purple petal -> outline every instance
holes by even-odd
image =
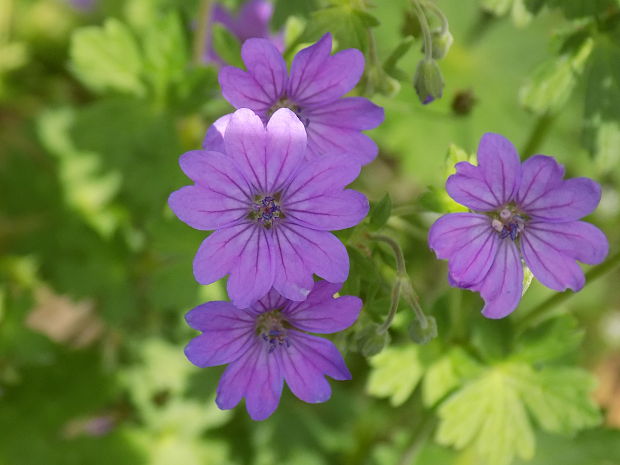
[[[230,194],[232,197],[241,199],[245,198],[249,198],[249,186],[245,180],[239,167],[222,153],[202,150],[195,150],[183,154],[179,160],[179,164],[184,173],[193,181],[205,188],[213,189],[215,191]]]
[[[267,294],[274,284],[276,267],[274,261],[274,253],[272,239],[263,227],[254,225],[251,229],[250,235],[241,249],[237,249],[238,258],[234,266],[231,270],[227,285],[228,294],[234,305],[240,308],[246,308]]]
[[[270,107],[275,103],[274,97],[266,93],[262,86],[255,79],[251,74],[231,66],[225,66],[219,71],[218,80],[222,90],[222,94],[229,103],[236,108],[248,108],[260,114],[265,114]]]
[[[288,90],[287,94],[297,103],[301,106],[315,105],[331,101],[342,96],[354,88],[362,75],[364,67],[364,58],[362,53],[355,49],[346,49],[330,57],[332,43],[331,35],[327,33],[317,43],[299,52],[292,61]]]
[[[481,139],[478,149],[478,167],[466,162],[456,163],[456,173],[448,178],[446,185],[447,192],[456,202],[478,211],[491,211],[509,202],[515,196],[520,182],[521,172],[519,157],[512,143],[499,134],[487,133]]]
[[[266,294],[274,283],[273,252],[264,228],[251,224],[244,223],[233,227],[217,230],[204,240],[197,253],[193,265],[195,278],[201,284],[209,284],[218,280],[230,272],[227,288],[229,296],[235,305],[240,308],[246,308]]]
[[[267,144],[266,151],[269,157],[265,162],[265,171],[267,192],[274,193],[280,190],[282,185],[286,183],[291,175],[295,172],[304,158],[307,144],[307,138],[304,126],[295,114],[289,109],[283,108],[276,111],[270,119],[266,126],[267,136]]]
[[[243,61],[249,73],[261,87],[265,95],[269,96],[269,101],[274,103],[284,94],[287,82],[287,69],[286,64],[280,53],[276,48],[269,40],[261,38],[250,38],[243,44],[241,52]]]
[[[248,212],[247,201],[232,196],[227,193],[221,193],[195,185],[184,187],[172,193],[168,200],[168,204],[178,218],[193,228],[201,230],[211,230],[234,225],[244,220]]]
[[[597,206],[601,198],[601,188],[599,184],[592,180],[587,178],[574,178],[562,181],[560,185],[536,197],[532,195],[530,200],[521,206],[525,213],[534,219],[553,222],[567,222],[577,220],[591,213]]]
[[[307,128],[308,134],[308,159],[319,158],[323,155],[347,155],[354,159],[361,164],[367,164],[373,161],[376,157],[379,150],[377,145],[371,138],[355,129],[342,128],[323,123],[319,118],[317,121],[311,121]]]
[[[344,129],[352,129],[357,131],[374,129],[382,123],[384,119],[384,109],[364,97],[346,97],[315,107],[311,107],[303,111],[313,125],[316,122],[332,127]]]
[[[261,313],[275,309],[284,307],[288,301],[283,297],[273,288],[270,292],[258,301],[252,306],[252,310]]]
[[[224,139],[224,135],[232,114],[232,113],[220,117],[208,129],[202,144],[203,149],[216,152],[225,153]]]
[[[577,291],[581,289],[585,283],[584,273],[575,261],[576,260],[589,264],[597,264],[603,261],[608,252],[608,242],[604,234],[596,227],[588,223],[577,221],[574,222],[560,223],[529,222],[522,236],[522,250],[525,261],[536,278],[547,287],[559,291],[570,289]]]
[[[219,3],[215,3],[211,11],[211,21],[222,24],[232,32],[232,29],[235,25],[235,21],[227,8]]]
[[[349,269],[349,258],[345,247],[340,240],[330,233],[325,231],[318,231],[291,224],[281,224],[278,229],[278,236],[284,235],[299,256],[303,257],[303,260],[309,270],[326,280],[335,283],[340,283],[346,281]]]
[[[274,232],[273,240],[274,250],[274,263],[275,273],[274,288],[283,296],[292,301],[304,301],[314,286],[313,273],[304,260],[305,251],[301,249],[291,240],[296,237],[287,233],[285,228],[278,227]]]
[[[529,235],[534,235],[539,240],[552,245],[555,250],[562,254],[590,265],[595,265],[600,263],[604,260],[608,253],[609,246],[607,238],[601,230],[592,224],[580,221],[564,223],[549,223],[534,221],[528,223],[524,234]]]
[[[268,38],[269,34],[269,24],[273,14],[273,6],[268,0],[248,0],[243,6],[239,13],[237,22],[233,30],[235,34],[242,42],[250,38]]]
[[[323,375],[327,375],[340,380],[351,379],[351,376],[338,350],[330,341],[317,337],[291,330],[289,331],[290,347],[283,351],[279,352],[280,361],[285,379],[293,394],[303,401],[311,403],[319,403],[328,400],[331,395],[331,387]]]
[[[564,168],[552,157],[541,155],[536,155],[529,158],[522,163],[522,178],[516,199],[518,204],[523,208],[529,204],[562,184],[564,173]]]
[[[283,377],[277,359],[266,351],[262,345],[254,344],[253,348],[239,359],[229,365],[223,374],[217,389],[216,403],[222,409],[230,409],[235,407],[244,396],[246,399],[246,407],[251,418],[258,421],[269,417],[278,406],[283,386]]]
[[[226,150],[226,154],[236,162],[243,175],[254,187],[267,194],[267,169],[268,163],[266,150],[267,138],[265,128],[260,118],[252,111],[244,108],[234,112],[227,127],[224,139]]]
[[[503,239],[500,244],[493,264],[483,282],[473,287],[472,290],[478,290],[486,303],[482,311],[484,317],[496,319],[505,317],[513,311],[517,306],[521,298],[522,293],[523,275],[523,269],[517,247],[512,240],[507,239]]]
[[[228,302],[212,301],[195,308],[186,315],[186,320],[191,327],[202,330],[203,334],[191,340],[185,349],[186,356],[195,365],[201,367],[214,366],[232,362],[248,351],[252,343],[254,343],[255,331],[254,318],[246,312],[238,309]]]
[[[289,185],[283,195],[283,200],[285,204],[304,201],[324,195],[340,191],[347,185],[354,181],[360,173],[361,168],[360,164],[350,157],[323,157],[307,163],[297,172],[295,177]]]
[[[303,331],[328,334],[344,330],[352,325],[357,319],[362,307],[362,301],[358,297],[350,296],[343,296],[336,298],[332,297],[342,285],[329,283],[325,281],[318,281],[304,302],[298,302],[290,303],[284,310],[288,321],[295,327]]]
[[[367,198],[359,192],[351,190],[344,191],[290,202],[286,201],[285,212],[288,218],[309,228],[320,230],[339,230],[355,226],[366,216],[369,210],[369,204]]]

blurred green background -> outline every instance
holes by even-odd
[[[226,298],[223,283],[197,286],[190,264],[204,233],[192,230],[174,217],[165,202],[170,192],[187,183],[176,162],[181,153],[198,147],[209,124],[232,108],[220,97],[216,67],[201,62],[199,34],[207,2],[195,0],[0,0],[0,465],[83,464],[253,464],[502,465],[528,463],[539,465],[620,465],[620,296],[617,248],[620,228],[620,1],[614,0],[445,0],[436,2],[448,19],[455,43],[440,64],[446,84],[443,99],[422,107],[411,84],[417,63],[422,58],[419,28],[409,0],[276,0],[272,30],[286,29],[287,55],[331,30],[339,48],[359,47],[368,55],[366,76],[355,91],[385,107],[386,121],[370,134],[380,146],[379,159],[365,168],[355,187],[367,194],[376,209],[387,190],[392,200],[391,216],[381,231],[399,240],[423,307],[438,322],[438,337],[427,345],[416,345],[407,334],[414,315],[403,305],[394,323],[389,344],[378,356],[366,357],[359,351],[362,330],[386,316],[394,263],[389,251],[347,230],[340,235],[349,247],[353,267],[344,291],[362,296],[366,305],[359,323],[334,339],[344,353],[354,380],[332,383],[334,395],[325,405],[306,405],[286,391],[275,415],[260,424],[250,420],[243,407],[222,413],[213,402],[221,368],[197,369],[184,358],[183,347],[195,333],[184,324],[183,313],[206,300]],[[516,312],[504,321],[484,320],[479,296],[447,286],[446,264],[435,260],[426,243],[426,230],[439,214],[456,208],[441,191],[454,162],[474,152],[481,134],[490,131],[506,135],[526,155],[542,153],[555,156],[571,176],[590,176],[603,185],[601,207],[588,219],[603,229],[610,240],[612,261],[589,272],[590,281],[581,293],[557,296],[534,281]],[[221,33],[215,44],[221,56],[238,61],[238,43]],[[232,10],[243,2],[223,1]]]

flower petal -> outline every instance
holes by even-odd
[[[193,261],[193,266],[194,276],[198,283],[205,285],[213,283],[228,274],[239,259],[239,251],[247,241],[252,234],[254,226],[250,224],[243,224],[215,231],[202,242]]]
[[[280,53],[270,40],[262,38],[250,38],[244,42],[241,52],[243,61],[249,73],[262,88],[264,95],[268,96],[272,106],[284,93],[287,82],[287,69],[285,61]]]
[[[198,306],[191,310],[185,315],[185,319],[189,326],[194,329],[205,332],[212,331],[219,331],[241,329],[254,326],[255,316],[247,310],[243,309],[239,309],[230,302],[226,301],[211,301]]]
[[[505,317],[513,311],[517,306],[522,296],[523,274],[523,269],[518,250],[514,242],[509,239],[503,239],[500,244],[494,261],[485,279],[479,284],[470,289],[479,291],[485,302],[482,312],[485,317],[496,319]]]
[[[262,87],[251,74],[235,67],[231,66],[225,66],[219,71],[218,79],[222,92],[223,97],[235,108],[248,108],[260,114],[266,114],[267,110],[275,103],[272,96],[266,93]]]
[[[273,232],[274,260],[275,275],[274,284],[274,288],[283,296],[288,299],[295,301],[304,301],[314,286],[313,273],[304,260],[304,256],[307,252],[297,246],[291,239],[291,234],[287,234],[286,229],[279,227]]]
[[[327,33],[317,43],[299,52],[292,61],[291,70],[287,94],[296,103],[302,107],[321,104],[339,98],[355,87],[362,75],[364,67],[364,56],[358,49],[347,49],[330,56],[332,41],[331,35]]]
[[[466,162],[456,163],[456,173],[448,178],[446,186],[449,195],[457,202],[474,210],[483,211],[489,211],[494,210],[512,200],[516,194],[521,178],[521,171],[519,158],[516,150],[510,141],[499,134],[487,133],[481,139],[478,149],[478,167]]]
[[[343,129],[352,129],[357,131],[374,129],[382,123],[384,119],[384,109],[364,97],[344,97],[317,107],[313,107],[304,111],[304,115],[309,119],[311,125],[317,122],[331,127],[335,127]]]
[[[533,235],[538,239],[552,246],[557,252],[590,265],[595,265],[600,263],[604,260],[608,253],[609,246],[607,238],[601,230],[595,226],[586,222],[578,221],[563,223],[550,223],[534,221],[528,223],[525,232],[528,236]]]
[[[306,129],[297,116],[289,109],[283,108],[276,111],[270,119],[266,127],[267,134],[266,151],[270,156],[266,165],[266,179],[265,184],[268,193],[274,193],[280,190],[304,159],[307,143]]]
[[[345,191],[310,198],[293,202],[287,202],[284,211],[288,218],[309,228],[320,230],[338,230],[352,227],[356,225],[368,214],[369,206],[367,198],[362,194],[353,190],[343,190]]]
[[[320,120],[311,121],[307,128],[308,134],[308,158],[312,159],[326,155],[347,155],[351,157],[361,164],[366,164],[372,162],[376,157],[379,150],[377,145],[371,138],[355,129],[343,128],[325,124]]]
[[[324,195],[340,191],[347,185],[354,181],[360,173],[361,167],[359,163],[350,157],[323,157],[306,163],[296,175],[282,195],[283,203],[287,205],[297,202],[306,201]]]
[[[242,42],[247,39],[261,37],[266,39],[269,35],[269,24],[273,14],[273,6],[268,0],[250,0],[245,2],[239,13],[237,22],[232,30],[240,39]]]
[[[562,184],[564,173],[564,168],[552,157],[541,155],[536,155],[529,158],[522,163],[522,177],[516,200],[521,208],[526,208],[530,204]]]
[[[534,275],[541,283],[550,288],[559,291],[570,289],[577,291],[581,289],[585,283],[585,275],[575,260],[591,264],[596,264],[603,261],[608,251],[608,243],[603,233],[597,228],[585,222],[570,222],[557,224],[540,222],[530,222],[522,234],[521,242],[524,259]]]
[[[235,161],[246,180],[252,184],[254,190],[258,190],[263,193],[267,193],[267,166],[268,162],[266,150],[267,138],[265,128],[260,118],[249,109],[244,108],[234,112],[227,127],[224,139],[227,155]]]
[[[212,230],[233,225],[243,221],[248,212],[247,203],[234,197],[195,185],[184,187],[172,193],[169,198],[168,204],[178,218],[193,228],[201,230]]]
[[[274,253],[272,239],[264,228],[260,226],[253,226],[251,233],[241,248],[237,249],[238,259],[231,270],[227,285],[228,294],[234,305],[240,308],[247,308],[267,294],[273,285],[275,278]]]
[[[326,231],[318,231],[311,229],[304,228],[298,225],[290,224],[280,224],[278,231],[278,235],[285,235],[291,245],[303,259],[308,269],[329,282],[340,283],[346,281],[349,269],[349,258],[345,247],[336,236]]]
[[[362,307],[362,301],[356,296],[343,296],[336,298],[332,297],[340,288],[342,284],[334,284],[323,281],[318,281],[305,301],[290,303],[283,311],[290,324],[303,331],[328,334],[344,330],[352,325],[357,319]]]
[[[276,357],[270,355],[261,343],[255,343],[251,349],[243,356],[229,365],[224,372],[217,389],[216,403],[220,409],[232,409],[240,402],[241,398],[245,397],[247,410],[253,420],[262,420],[270,416],[277,407],[280,399],[283,385],[283,377]]]
[[[521,207],[532,219],[554,222],[565,222],[577,220],[591,213],[596,207],[600,201],[601,197],[601,188],[599,184],[592,180],[587,178],[573,178],[565,180],[557,187],[548,191],[537,198],[534,197],[531,201]]]
[[[202,144],[203,149],[216,152],[225,153],[224,139],[224,135],[232,114],[230,113],[218,118],[208,129]]]

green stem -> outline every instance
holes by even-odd
[[[398,278],[407,277],[404,255],[400,246],[397,241],[388,236],[381,234],[374,233],[370,233],[369,236],[372,239],[378,241],[383,242],[390,246],[394,254],[396,261],[396,270]]]
[[[441,32],[442,34],[446,33],[449,29],[449,23],[447,18],[438,6],[432,1],[426,0],[423,4],[429,9],[437,16],[441,23]]]
[[[424,46],[425,60],[432,61],[432,39],[428,19],[423,9],[420,4],[419,0],[412,0],[412,3],[416,12],[420,25],[423,34]]]
[[[536,153],[540,148],[544,140],[547,136],[555,119],[553,115],[549,114],[545,114],[538,117],[530,133],[530,135],[521,153],[521,157],[524,159]]]
[[[392,289],[390,306],[388,314],[386,318],[382,324],[377,330],[377,334],[383,334],[388,331],[392,323],[397,312],[400,300],[401,280],[396,278]]]
[[[212,0],[201,0],[199,11],[198,26],[194,37],[193,48],[193,61],[195,65],[202,65],[203,63],[205,50],[207,43],[207,37],[209,30],[209,26],[212,10]]]
[[[426,411],[414,434],[414,438],[411,444],[404,453],[399,461],[399,465],[410,465],[414,460],[420,451],[422,447],[431,435],[435,428],[438,422],[432,411]]]
[[[517,330],[522,331],[531,326],[535,326],[548,319],[558,312],[558,306],[575,294],[571,291],[563,291],[565,292],[555,294],[542,302],[524,316],[521,320],[517,322]],[[587,283],[590,283],[620,266],[620,251],[599,265],[594,267],[585,274]]]

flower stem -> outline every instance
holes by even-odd
[[[547,113],[538,117],[531,131],[528,139],[521,152],[521,156],[523,159],[527,158],[537,152],[545,139],[549,133],[555,118],[553,115]]]
[[[446,33],[449,29],[449,23],[447,18],[438,6],[431,0],[425,0],[424,5],[429,9],[436,15],[441,22],[441,34]]]
[[[400,300],[401,281],[400,279],[396,279],[393,285],[391,296],[390,306],[387,317],[381,325],[377,330],[377,334],[383,334],[387,332],[392,323],[397,312]]]
[[[517,322],[517,330],[522,331],[531,326],[535,326],[550,318],[558,312],[558,305],[571,297],[575,293],[571,291],[566,291],[557,293],[545,300],[525,315],[521,320]],[[594,267],[586,273],[586,281],[590,283],[600,277],[616,269],[620,264],[620,252],[618,252],[603,263]]]
[[[212,10],[212,0],[202,0],[200,4],[198,22],[198,26],[194,37],[193,48],[193,61],[195,65],[199,65],[203,64],[204,56],[207,43],[207,38]]]
[[[418,19],[423,35],[424,46],[425,60],[432,61],[432,41],[430,29],[429,22],[424,10],[420,4],[420,0],[412,0],[412,3],[416,12]]]

